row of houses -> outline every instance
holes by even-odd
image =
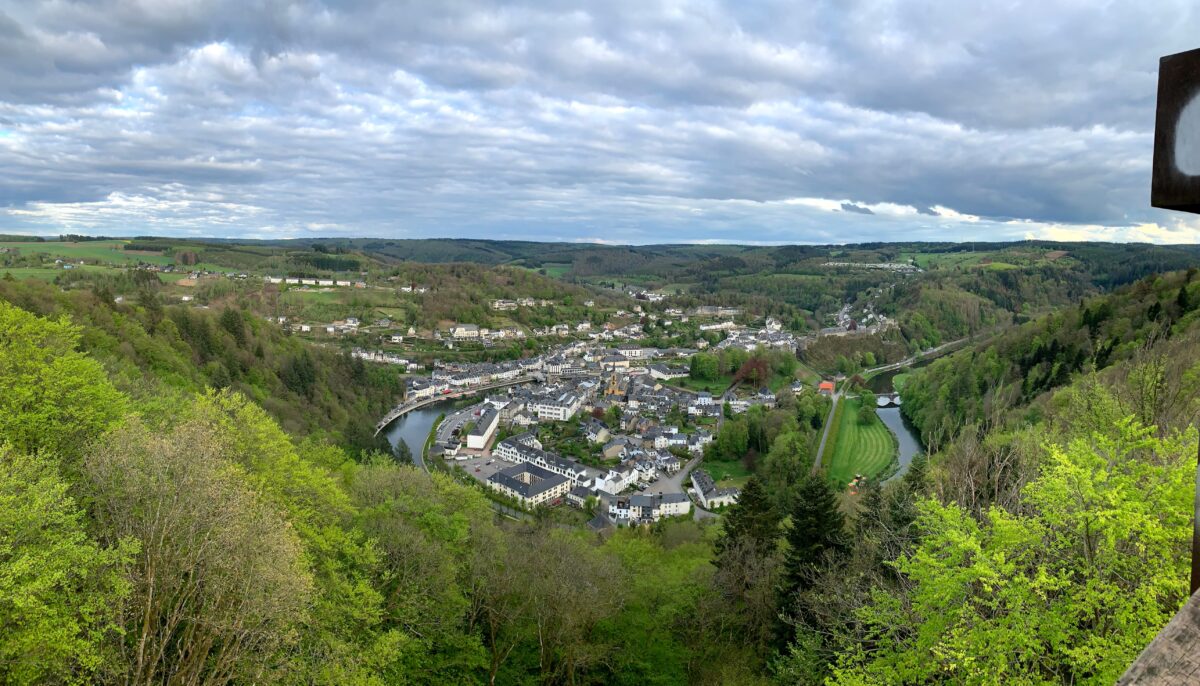
[[[367,361],[376,363],[403,366],[407,372],[414,372],[420,370],[420,365],[413,362],[396,354],[383,351],[370,351],[359,348],[355,348],[350,352],[353,357]]]
[[[540,306],[545,307],[554,304],[553,301],[545,299],[536,299],[528,297],[522,297],[514,300],[506,299],[499,299],[491,301],[491,308],[500,311],[508,311],[515,310],[519,307],[531,307]]]
[[[497,443],[492,450],[492,455],[506,461],[516,463],[530,463],[570,480],[575,485],[592,487],[594,480],[586,467],[575,461],[544,450],[540,442],[530,431],[504,439]]]
[[[637,494],[627,496],[611,496],[604,499],[605,511],[610,520],[618,524],[636,525],[656,522],[663,518],[689,515],[692,510],[691,501],[684,492],[649,495]]]
[[[331,287],[342,287],[367,288],[366,281],[356,281],[322,278],[281,277],[275,276],[265,276],[263,281],[273,284],[301,285],[308,286]]]
[[[472,324],[458,323],[450,327],[447,332],[449,338],[456,341],[494,340],[503,339],[522,339],[526,337],[523,330],[515,326],[502,327],[493,329]]]

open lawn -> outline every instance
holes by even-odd
[[[742,485],[751,475],[748,469],[738,460],[704,460],[698,467],[708,472],[719,485]]]
[[[839,404],[838,416],[834,420],[840,422],[829,439],[831,444],[826,446],[827,467],[829,478],[842,487],[859,474],[874,477],[887,468],[895,456],[897,449],[896,439],[878,417],[873,414],[869,423],[859,424],[858,413],[860,402],[858,398],[845,398]]]
[[[686,377],[672,380],[669,384],[693,391],[708,391],[715,397],[724,392],[732,382],[732,375],[723,375],[712,381],[703,380]]]

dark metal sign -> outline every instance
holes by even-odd
[[[1163,57],[1160,61],[1151,204],[1155,207],[1196,213],[1200,213],[1200,49]]]

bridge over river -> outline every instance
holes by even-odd
[[[471,387],[441,395],[437,395],[413,401],[407,401],[396,406],[383,417],[377,424],[375,428],[375,435],[377,435],[398,418],[410,412],[442,401],[464,397],[504,387],[535,381],[537,377],[526,375],[512,379],[490,383],[485,385]]]

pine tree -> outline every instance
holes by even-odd
[[[928,469],[928,460],[923,452],[919,452],[913,457],[908,470],[902,478],[904,485],[916,496],[920,496],[927,485]]]
[[[757,477],[752,477],[744,486],[737,501],[723,517],[724,532],[715,545],[718,563],[723,553],[740,542],[752,543],[755,550],[766,552],[775,546],[779,533],[781,516],[774,506],[769,495]]]
[[[844,530],[844,518],[838,507],[836,494],[822,475],[809,475],[800,485],[794,498],[791,513],[791,525],[786,535],[790,547],[786,555],[784,589],[785,597],[790,597],[796,593],[809,587],[815,574],[828,560],[830,554],[837,556],[845,552],[847,545]]]

